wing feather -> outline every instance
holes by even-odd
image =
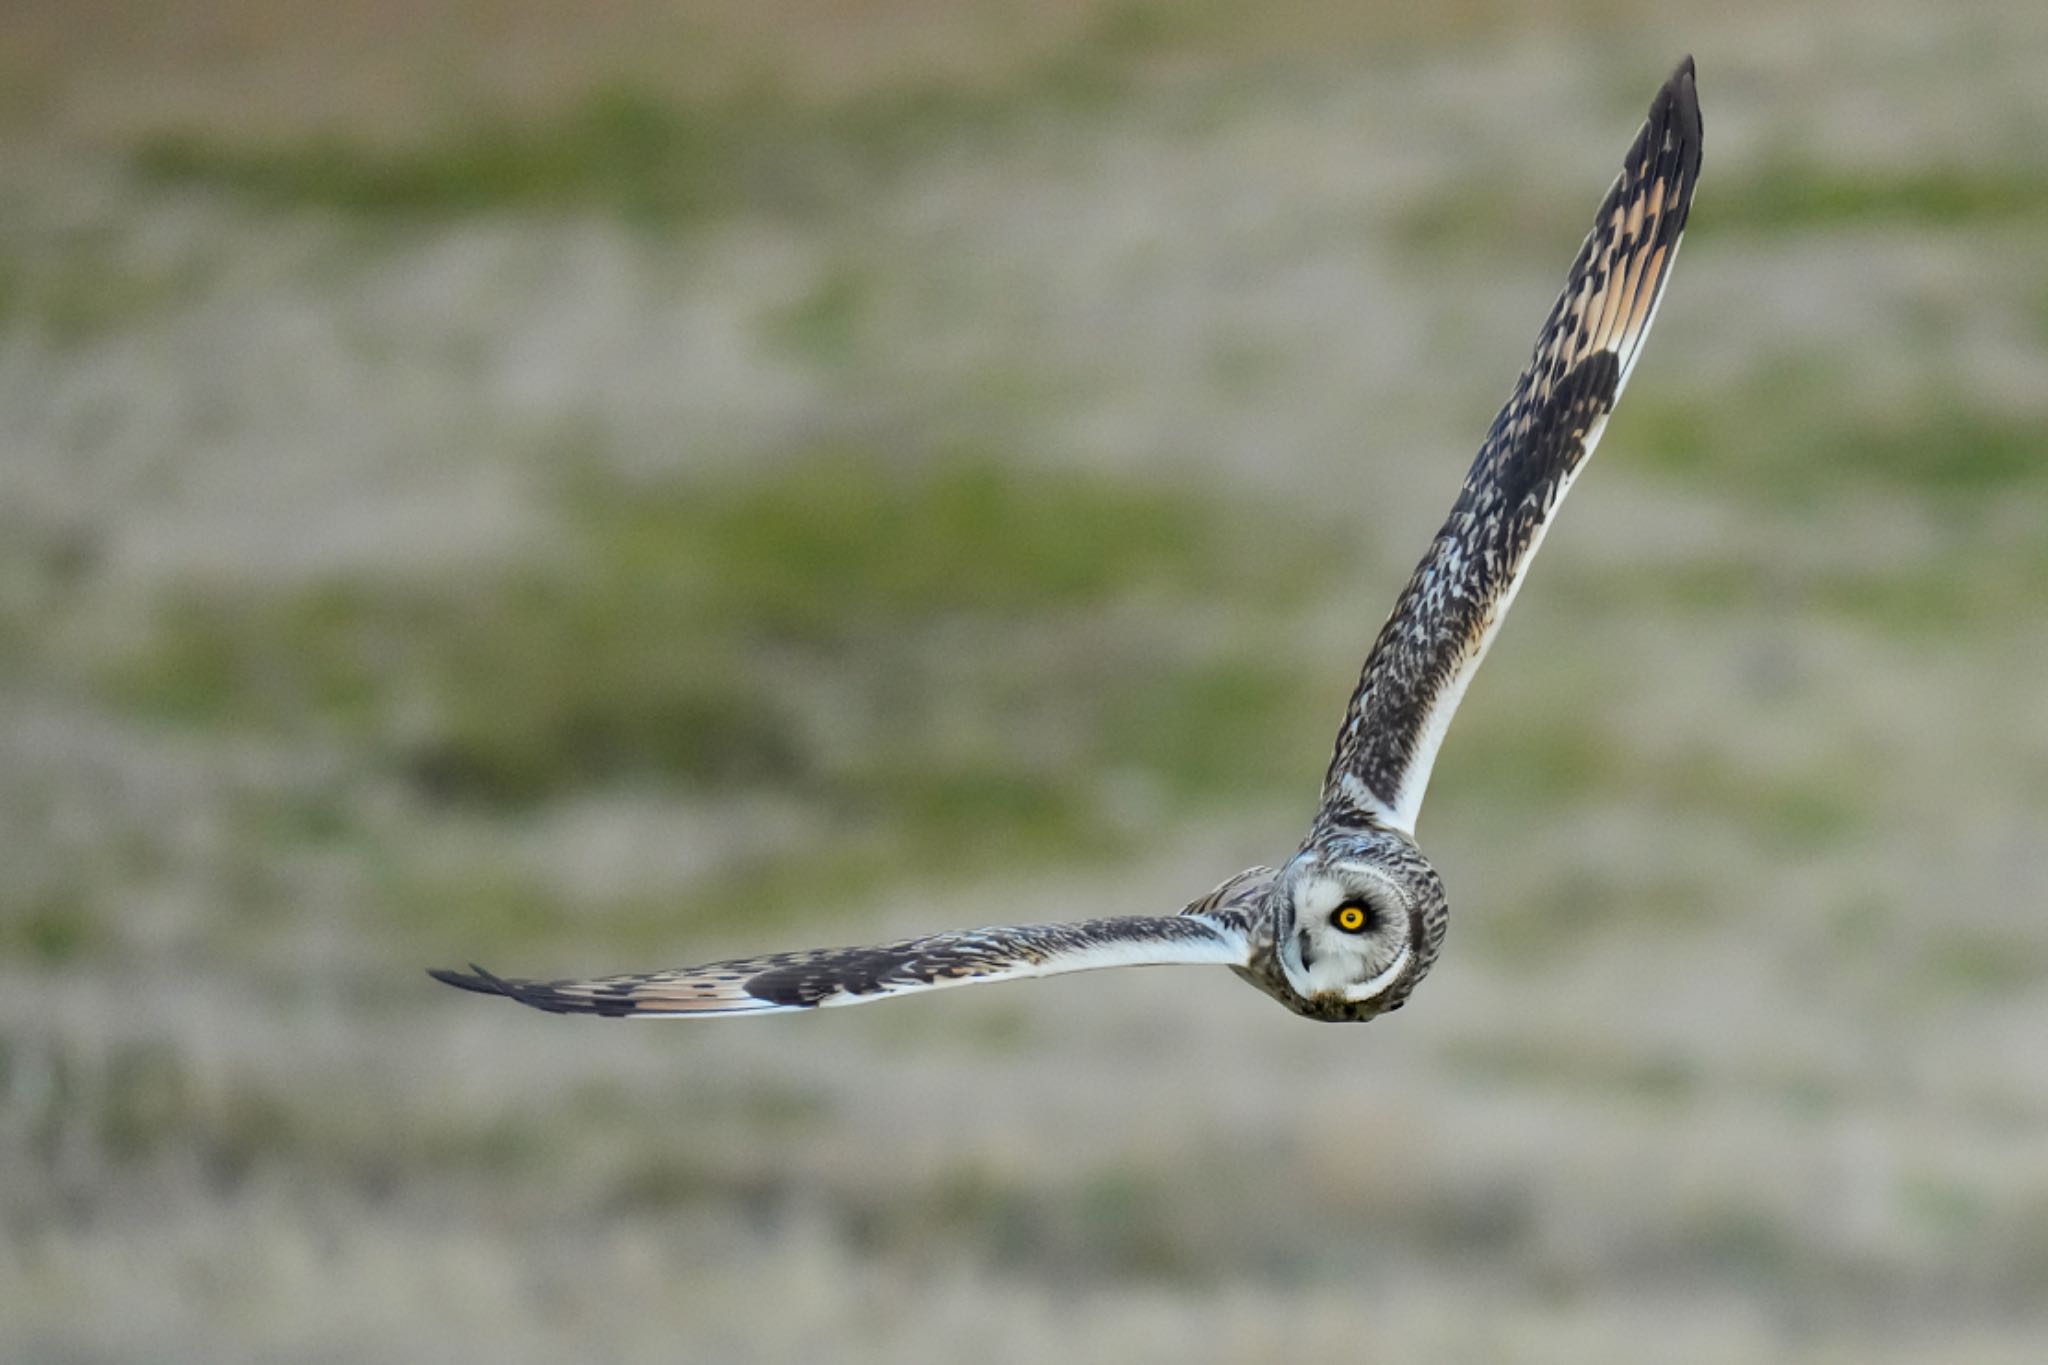
[[[1529,365],[1497,416],[1445,523],[1415,571],[1374,643],[1349,706],[1324,783],[1323,822],[1377,822],[1412,833],[1438,748],[1467,686],[1489,648],[1554,515],[1599,438],[1650,329],[1681,240],[1700,166],[1701,128],[1692,60],[1688,57],[1660,90],[1544,324]]]
[[[468,973],[431,969],[434,979],[465,990],[503,996],[542,1011],[618,1017],[684,1017],[785,1012],[849,1004],[947,987],[1125,966],[1209,964],[1245,967],[1253,952],[1247,910],[1272,874],[1261,867],[1236,876],[1179,914],[945,932],[881,945],[788,952],[652,973],[585,979],[537,981],[501,978],[474,964]]]

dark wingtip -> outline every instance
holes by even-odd
[[[1659,91],[1658,102],[1669,101],[1677,106],[1696,102],[1696,66],[1693,58],[1688,53],[1676,66]]]
[[[480,967],[472,964],[469,974],[449,969],[427,969],[427,974],[435,980],[462,990],[485,994],[509,994],[503,989],[504,983]]]
[[[1696,66],[1689,54],[1682,59],[1658,91],[1651,104],[1643,127],[1625,165],[1647,183],[1666,177],[1677,186],[1671,210],[1661,221],[1672,236],[1684,230],[1689,216],[1691,196],[1698,179],[1703,149],[1703,126],[1696,88]]]
[[[1697,144],[1701,137],[1702,125],[1698,102],[1695,59],[1689,54],[1683,58],[1660,90],[1652,111],[1652,118],[1667,108],[1673,127],[1681,139]]]
[[[532,1008],[555,1014],[583,1013],[618,1018],[635,1012],[631,999],[613,995],[569,994],[547,983],[501,978],[472,962],[469,973],[443,969],[428,969],[428,975],[436,980],[466,991],[505,997]]]

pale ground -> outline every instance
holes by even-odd
[[[0,1356],[16,1361],[806,1360],[2024,1361],[2048,1343],[2048,459],[2048,11],[2034,4],[1735,5],[1711,25],[1601,4],[1549,6],[1540,26],[1464,5],[1442,24],[1301,5],[1259,28],[1204,6],[1181,28],[1146,10],[791,4],[747,21],[621,2],[567,36],[541,5],[368,6],[321,29],[312,4],[175,24],[162,6],[51,7],[12,34],[0,233],[0,943]],[[1108,974],[802,1017],[695,1026],[565,1022],[440,990],[418,969],[463,954],[510,973],[631,967],[961,924],[1167,909],[1297,838],[1323,757],[1320,721],[1295,788],[1177,806],[1144,771],[1115,776],[1125,851],[1032,853],[844,890],[821,858],[800,906],[750,929],[734,846],[795,860],[835,819],[788,792],[662,784],[566,791],[519,811],[448,809],[333,737],[151,712],[112,681],[169,600],[340,582],[386,592],[548,559],[565,535],[549,464],[569,445],[617,478],[750,477],[835,447],[934,462],[963,447],[1024,468],[1102,470],[1138,490],[1194,489],[1346,548],[1300,606],[1181,605],[1183,629],[1284,652],[1336,716],[1360,651],[1450,496],[1655,82],[1683,50],[1697,52],[1710,143],[1694,233],[1631,391],[1451,737],[1420,832],[1455,899],[1447,954],[1406,1011],[1369,1029],[1310,1027],[1219,972]],[[787,206],[774,187],[653,227],[592,204],[437,212],[396,221],[141,173],[129,151],[179,129],[247,147],[353,128],[363,145],[407,146],[414,123],[499,102],[538,119],[606,81],[695,98],[735,67],[773,72],[822,106],[938,73],[1023,107],[996,129],[925,128],[879,173]],[[540,909],[448,927],[403,878],[419,867],[526,888]],[[1033,103],[1040,64],[1100,40],[1126,79],[1110,93]],[[1853,179],[1880,206],[1784,208],[1783,171]],[[667,931],[641,908],[711,886],[742,901]],[[968,627],[938,619],[917,647],[943,655]]]

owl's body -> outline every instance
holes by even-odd
[[[648,974],[552,982],[505,980],[484,971],[432,973],[447,983],[555,1012],[637,1017],[726,1015],[812,1009],[955,985],[1133,965],[1223,964],[1305,1018],[1362,1022],[1399,1007],[1433,964],[1447,929],[1447,903],[1440,880],[1411,837],[1435,754],[1467,685],[1491,643],[1552,518],[1605,427],[1654,317],[1683,232],[1700,166],[1701,126],[1690,58],[1661,88],[1539,337],[1534,355],[1486,437],[1449,515],[1381,628],[1351,699],[1308,838],[1285,864],[1242,871],[1175,915],[957,931],[873,947],[792,952]]]

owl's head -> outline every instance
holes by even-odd
[[[1276,955],[1287,984],[1302,999],[1293,1007],[1315,1018],[1361,1021],[1398,1007],[1434,962],[1445,928],[1445,899],[1439,878],[1410,840],[1395,832],[1376,829],[1343,833],[1311,842],[1288,866],[1281,880]]]

